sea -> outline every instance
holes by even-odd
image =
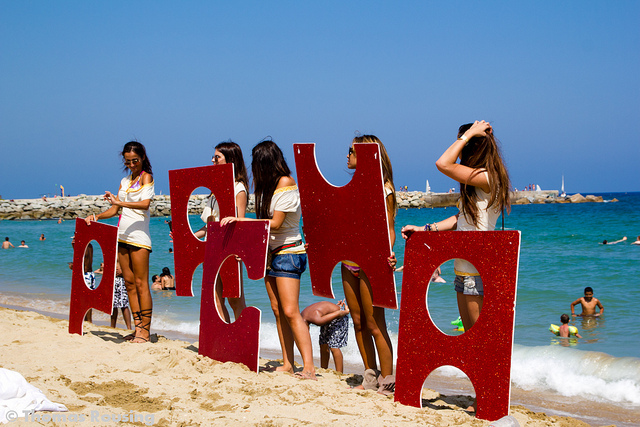
[[[640,303],[640,285],[633,281],[640,279],[640,246],[631,244],[640,233],[640,192],[625,193],[600,193],[605,203],[515,205],[505,219],[505,229],[521,231],[521,242],[512,368],[512,386],[524,392],[547,393],[616,408],[640,415],[640,332],[635,323]],[[74,233],[75,221],[30,220],[26,221],[0,221],[0,239],[8,236],[16,248],[24,239],[29,247],[0,251],[0,306],[17,307],[68,316],[71,274],[68,264],[72,259],[71,237]],[[194,297],[177,297],[173,291],[153,291],[154,311],[152,332],[198,341],[202,265],[194,275]],[[451,335],[460,334],[451,323],[458,318],[452,260],[440,266],[445,283],[434,283],[428,288],[428,306],[432,319],[441,330]],[[262,310],[260,353],[278,355],[279,345],[276,328],[263,281],[249,280],[245,272],[244,287],[247,304]],[[604,315],[597,318],[574,318],[570,323],[578,328],[582,339],[560,339],[549,331],[550,324],[559,324],[562,313],[570,314],[570,303],[581,297],[586,286],[591,286],[604,308]],[[150,257],[150,275],[161,273],[163,266],[175,271],[167,218],[151,218],[152,253]],[[400,228],[407,224],[421,225],[443,219],[456,213],[456,208],[400,209],[396,221],[397,240],[394,247],[399,266],[404,264],[404,242],[400,236]],[[306,271],[301,280],[300,309],[321,300],[312,294],[309,275]],[[346,364],[358,367],[361,361],[351,329],[348,346],[343,349]],[[399,310],[386,310],[387,323],[396,351]],[[334,292],[337,299],[343,298],[339,267],[335,267],[333,276]],[[94,243],[94,270],[99,267],[102,257],[100,246]],[[397,289],[401,308],[402,273],[396,273]],[[198,216],[189,217],[195,231],[203,225]],[[602,245],[602,240],[615,241],[627,236],[628,240],[612,245]],[[313,343],[317,343],[318,328],[314,326],[311,330]],[[444,375],[465,376],[451,367]],[[107,320],[107,316],[94,312],[94,319]],[[104,222],[116,225],[116,218]],[[37,240],[44,232],[46,241]]]

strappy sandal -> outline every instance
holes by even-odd
[[[150,328],[152,315],[152,309],[144,309],[136,313],[139,315],[140,322],[136,326],[136,331],[139,327],[142,330],[146,330],[149,335],[149,337],[147,338],[140,336],[136,336],[129,342],[136,343],[142,343],[136,339],[144,340],[142,342],[150,342]],[[148,319],[149,320],[143,324],[142,318]]]
[[[131,341],[136,337],[135,334],[135,330],[141,323],[141,313],[142,312],[138,311],[137,312],[133,312],[132,315],[134,322],[134,332],[123,337],[124,341]]]

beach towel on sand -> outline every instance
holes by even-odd
[[[13,410],[12,415],[16,412],[20,418],[24,417],[24,411],[41,411],[64,412],[69,411],[64,405],[51,402],[45,396],[38,388],[28,383],[20,373],[6,369],[0,367],[0,423],[7,423],[16,418],[7,419],[7,413]]]

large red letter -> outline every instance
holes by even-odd
[[[255,307],[248,307],[242,311],[241,317],[231,324],[226,324],[217,313],[214,294],[216,278],[223,263],[228,257],[236,259],[233,255],[239,256],[246,265],[248,277],[255,281],[265,276],[269,233],[269,221],[259,221],[235,222],[221,228],[220,222],[209,222],[208,227],[203,276],[200,316],[199,353],[218,361],[225,362],[229,361],[245,364],[250,370],[258,372],[259,352],[259,338],[261,311]]]
[[[77,218],[76,223],[70,304],[69,321],[69,333],[83,334],[83,322],[86,312],[91,308],[97,309],[111,316],[114,294],[115,269],[117,258],[117,227],[96,222],[94,221],[89,227],[83,219]],[[84,256],[86,248],[92,240],[96,240],[102,249],[104,261],[104,267],[102,277],[96,289],[92,290],[85,284],[84,275]]]
[[[197,187],[205,187],[213,193],[219,205],[221,218],[236,215],[236,210],[234,190],[234,175],[233,164],[220,165],[174,170],[169,171],[174,252],[176,295],[181,296],[193,296],[192,280],[194,271],[204,259],[205,243],[194,236],[188,223],[188,202],[191,194]],[[241,274],[240,265],[233,257],[224,264],[222,275],[224,286],[223,297],[240,298]]]
[[[373,295],[373,305],[393,309],[397,308],[397,300],[394,274],[387,260],[392,250],[390,245],[382,170],[378,144],[355,144],[358,157],[357,169],[351,181],[343,187],[337,187],[328,183],[319,171],[315,156],[315,144],[294,144],[294,151],[304,224],[305,239],[308,244],[309,269],[314,295],[330,298],[334,298],[331,280],[332,271],[338,262],[348,260],[357,263],[365,272],[370,281]]]
[[[405,252],[405,264],[399,325],[395,401],[412,406],[421,407],[421,390],[428,375],[439,366],[450,365],[457,367],[467,374],[475,389],[477,397],[477,418],[496,420],[509,414],[510,390],[510,374],[513,338],[520,239],[520,231],[467,231],[463,232],[447,231],[443,232],[415,232],[407,242]],[[484,298],[480,317],[470,330],[459,336],[447,336],[435,326],[429,315],[425,298],[429,284],[429,279],[437,267],[452,258],[462,258],[472,263],[481,275],[484,289]]]

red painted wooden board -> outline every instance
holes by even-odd
[[[69,333],[83,334],[83,322],[85,315],[90,307],[111,315],[112,311],[114,294],[115,269],[117,260],[117,227],[93,221],[89,227],[83,219],[77,218],[76,223],[75,236],[69,316]],[[93,239],[99,244],[103,254],[104,264],[102,277],[94,290],[89,289],[84,280],[84,256],[86,248]]]
[[[379,148],[377,144],[354,144],[358,155],[358,164],[351,181],[345,186],[337,187],[328,183],[318,169],[315,154],[315,144],[294,144],[294,151],[304,225],[303,230],[308,247],[307,251],[311,281],[314,295],[335,299],[332,288],[331,277],[334,266],[345,259],[357,263],[365,272],[371,283],[374,306],[397,309],[395,278],[387,259],[392,253],[387,222],[387,216]]]
[[[188,222],[188,200],[193,191],[200,187],[205,187],[213,193],[219,205],[221,218],[236,215],[234,188],[235,182],[233,164],[226,164],[174,170],[170,170],[169,174],[174,252],[176,295],[181,296],[193,296],[193,274],[198,265],[204,261],[205,243],[194,236]],[[232,257],[224,265],[222,276],[224,285],[229,284],[223,290],[223,296],[227,298],[240,298],[241,275],[240,264]]]
[[[402,307],[399,320],[398,353],[396,376],[395,401],[412,406],[421,407],[421,391],[425,380],[434,369],[444,365],[454,366],[466,373],[475,388],[477,399],[477,418],[496,420],[508,415],[510,399],[510,375],[513,339],[520,239],[520,231],[468,231],[462,232],[446,231],[442,232],[415,232],[407,241],[405,249],[405,264],[402,291]],[[449,336],[440,331],[430,318],[425,300],[431,275],[438,266],[453,258],[461,258],[469,261],[476,267],[483,281],[484,295],[482,310],[479,319],[470,330],[459,336]]]
[[[209,222],[204,264],[200,316],[199,353],[218,361],[225,362],[229,361],[245,364],[250,370],[258,372],[259,352],[259,338],[261,311],[255,307],[246,307],[235,322],[228,324],[222,319],[216,308],[214,293],[216,280],[221,264],[229,257],[239,256],[246,266],[248,278],[257,280],[265,276],[269,235],[269,221],[257,221],[237,222],[221,227],[219,222]],[[226,286],[223,278],[223,286]]]

